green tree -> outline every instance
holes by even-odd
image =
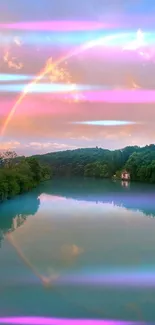
[[[100,177],[105,178],[109,178],[110,174],[108,166],[105,164],[103,165],[101,165]]]
[[[45,180],[50,179],[51,175],[51,168],[46,165],[41,165],[37,159],[32,157],[28,158],[23,157],[20,159],[16,159],[16,154],[12,153],[8,153],[7,156],[2,155],[2,161],[4,158],[4,162],[0,169],[0,201],[3,201],[12,197],[19,194],[26,192],[30,190],[42,181]]]
[[[50,167],[47,165],[42,165],[41,168],[41,176],[42,180],[49,180],[50,179],[52,175],[52,171]]]
[[[15,164],[15,159],[17,156],[17,154],[13,151],[6,151],[2,153],[1,154],[1,161],[4,167],[5,166],[6,168],[10,168],[14,166],[13,165]]]
[[[26,163],[27,161],[29,165],[32,173],[33,174],[33,178],[36,183],[36,184],[40,182],[42,179],[41,166],[39,162],[36,158],[30,157],[26,159]]]

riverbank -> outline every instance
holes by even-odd
[[[20,194],[25,193],[30,191],[37,186],[43,181],[47,180],[51,178],[51,172],[50,168],[46,165],[44,164],[40,164],[37,159],[33,158],[34,157],[26,158],[24,157],[19,163],[12,161],[14,162],[9,161],[9,165],[5,160],[3,165],[0,169],[0,202],[10,199]]]
[[[43,181],[51,178],[51,176],[66,177],[76,177],[74,176],[91,178],[110,179],[114,178],[121,181],[121,175],[123,171],[127,171],[130,175],[131,181],[145,183],[150,183],[155,184],[155,145],[150,145],[142,148],[135,146],[129,146],[120,150],[109,150],[101,148],[90,148],[61,151],[40,155],[32,156],[28,158],[22,157],[17,157],[16,153],[12,152],[7,152],[0,156],[0,202],[25,192],[29,191]]]
[[[155,145],[150,145],[143,147],[133,146],[129,146],[125,148],[118,150],[109,150],[101,148],[83,148],[79,149],[62,151],[39,155],[33,156],[41,163],[46,163],[50,166],[53,171],[53,175],[60,176],[77,176],[101,178],[112,178],[115,174],[118,179],[122,178],[121,177],[121,173],[124,171],[128,171],[131,177],[131,181],[136,181],[150,183],[155,183]]]

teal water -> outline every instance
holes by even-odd
[[[151,185],[139,184],[123,184],[119,182],[96,180],[72,179],[56,179],[43,184],[32,192],[3,203],[0,207],[0,316],[41,316],[65,318],[81,318],[127,320],[155,322],[155,187]]]

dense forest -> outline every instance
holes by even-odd
[[[123,149],[110,151],[110,150],[99,148],[90,148],[71,150],[62,151],[29,157],[17,157],[16,152],[7,152],[0,154],[0,201],[3,201],[17,195],[28,191],[37,186],[40,182],[51,178],[52,174],[56,176],[77,176],[101,178],[111,178],[115,175],[119,180],[122,170],[126,169],[130,173],[131,181],[138,181],[142,182],[155,183],[155,145],[152,144],[141,148],[137,146],[128,146]]]
[[[51,170],[46,164],[41,164],[38,160],[33,157],[24,158],[24,157],[18,158],[15,152],[5,152],[0,154],[0,202],[13,197],[16,195],[24,193],[29,191],[33,188],[37,186],[41,181],[49,179],[51,176]]]
[[[96,147],[97,148],[91,148],[71,150],[64,151],[34,156],[40,163],[44,163],[48,164],[51,168],[54,175],[59,176],[80,176],[102,178],[112,178],[115,174],[117,178],[120,178],[121,171],[125,169],[130,173],[132,181],[139,181],[144,182],[155,183],[155,145],[152,144],[141,148],[137,146],[130,146],[123,148],[125,149],[111,151]]]

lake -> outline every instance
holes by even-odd
[[[0,205],[0,323],[15,324],[39,324],[40,318],[26,319],[17,317],[49,317],[49,324],[70,324],[68,319],[83,319],[83,325],[86,319],[93,319],[92,324],[97,324],[97,320],[116,320],[113,323],[107,322],[105,324],[117,324],[117,320],[121,320],[125,325],[127,321],[138,322],[155,322],[155,185],[121,183],[119,181],[70,178],[72,179],[55,179],[44,183],[30,193],[23,195]]]

